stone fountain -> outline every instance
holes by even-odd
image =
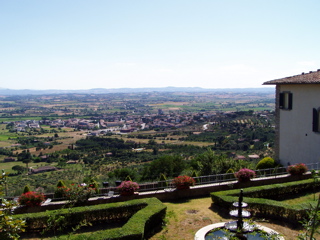
[[[248,211],[244,210],[248,205],[247,203],[243,202],[243,189],[241,189],[238,202],[233,202],[233,206],[238,209],[234,210],[231,210],[229,214],[233,217],[234,217],[239,219],[236,221],[232,221],[225,223],[225,228],[232,232],[236,232],[236,236],[241,239],[247,239],[247,238],[244,234],[244,233],[251,232],[254,230],[255,226],[246,222],[243,221],[243,218],[248,218],[252,215]]]
[[[241,189],[239,196],[238,202],[233,202],[233,207],[235,207],[235,210],[231,210],[229,215],[238,219],[235,221],[231,221],[223,223],[212,224],[200,229],[196,234],[194,240],[206,240],[217,239],[228,240],[227,234],[224,232],[227,231],[232,234],[236,237],[241,240],[256,240],[265,239],[265,237],[262,237],[258,234],[252,233],[257,229],[266,233],[271,234],[278,236],[279,237],[274,239],[285,240],[278,233],[269,228],[254,224],[249,224],[248,222],[244,222],[242,218],[248,218],[251,216],[250,212],[244,209],[249,205],[243,201],[243,190]]]

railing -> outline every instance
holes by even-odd
[[[219,184],[227,182],[237,181],[237,179],[234,175],[234,173],[227,173],[225,174],[218,174],[205,176],[193,177],[196,181],[196,186],[198,185]],[[140,187],[139,192],[152,191],[162,190],[166,188],[171,189],[169,188],[174,188],[173,184],[172,183],[172,179],[168,180],[155,182],[143,183],[139,183]],[[259,178],[272,177],[276,178],[282,175],[287,174],[287,167],[280,167],[276,168],[264,169],[259,170],[255,170],[256,174],[256,178]],[[318,163],[310,163],[305,165],[310,169],[308,170],[319,170],[320,164]]]
[[[228,173],[224,174],[218,174],[205,176],[193,177],[196,181],[196,186],[200,185],[217,184],[221,184],[227,182],[237,181],[237,179],[234,175],[234,173]],[[139,183],[140,188],[138,192],[157,191],[161,190],[170,191],[175,188],[172,182],[172,178],[168,180],[164,181],[151,182]],[[276,178],[287,173],[286,167],[281,167],[277,168],[273,168],[260,170],[255,170],[256,174],[256,178],[272,177]],[[114,191],[117,193],[117,187],[106,187],[101,189],[101,195],[105,195],[110,191]],[[311,163],[306,165],[309,170],[319,170],[320,164],[318,163]],[[48,195],[50,194],[45,194]]]

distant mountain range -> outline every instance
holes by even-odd
[[[154,92],[221,92],[236,92],[241,93],[250,92],[273,93],[275,92],[274,88],[235,88],[213,89],[209,89],[197,87],[165,87],[163,88],[123,88],[111,89],[99,88],[84,90],[58,90],[60,89],[43,90],[21,89],[19,90],[0,88],[0,95],[36,95],[59,94],[74,93],[91,94],[96,94],[119,93],[131,93]]]

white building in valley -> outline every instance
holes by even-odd
[[[263,84],[266,85],[276,85],[276,136],[275,147],[276,159],[285,166],[296,163],[320,163],[320,68],[315,72],[303,73],[299,75],[268,81]]]

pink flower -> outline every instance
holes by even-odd
[[[242,169],[241,169],[237,172],[235,173],[235,177],[239,178],[238,179],[238,181],[242,182],[249,181],[250,179],[255,177],[256,176],[255,171],[250,169],[244,168]]]
[[[128,192],[133,191],[133,192],[139,189],[139,187],[138,183],[131,181],[124,181],[117,187],[120,193],[121,192]]]
[[[184,175],[180,176],[179,176],[173,179],[172,183],[177,187],[182,186],[188,187],[189,186],[193,186],[195,185],[195,181],[192,177]]]

